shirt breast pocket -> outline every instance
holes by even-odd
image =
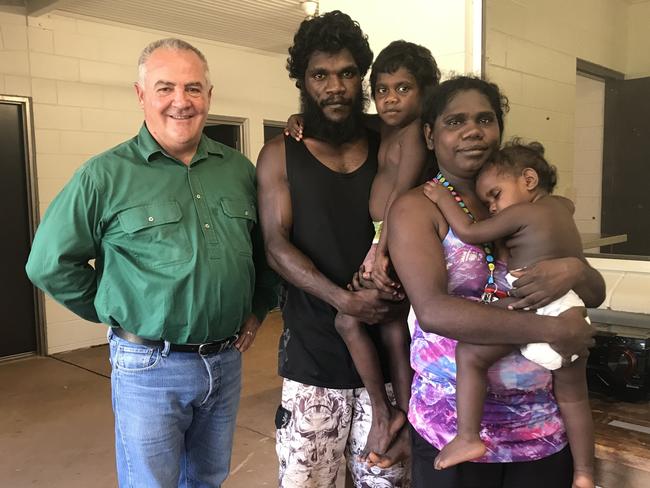
[[[224,230],[230,245],[240,254],[251,257],[252,253],[251,232],[254,226],[257,222],[257,211],[255,206],[252,202],[242,199],[221,198],[220,202],[220,206],[224,216]]]
[[[153,268],[184,263],[191,259],[193,252],[187,233],[182,221],[182,212],[179,204],[174,201],[161,203],[155,203],[134,207],[123,211],[118,214],[119,223],[124,233],[124,246],[126,253],[133,255],[143,267]]]

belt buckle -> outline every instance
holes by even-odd
[[[231,338],[227,338],[220,342],[216,343],[206,343],[199,345],[198,351],[199,355],[204,356],[211,354],[217,354],[222,352],[232,345],[235,341]]]
[[[200,356],[206,356],[212,353],[213,352],[211,348],[215,347],[213,343],[205,343],[200,345],[199,344],[198,352]]]

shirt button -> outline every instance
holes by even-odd
[[[204,226],[207,230],[208,229],[210,228],[210,224],[209,223],[205,223]]]
[[[245,213],[245,215],[249,215],[249,212],[247,210],[243,213]]]
[[[153,216],[149,216],[148,219],[149,222],[153,222],[154,221],[154,217]]]
[[[197,199],[200,199],[201,197],[200,193],[199,195],[198,193],[196,196]]]

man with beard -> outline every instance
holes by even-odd
[[[374,232],[368,209],[370,190],[377,168],[378,135],[364,129],[362,80],[372,61],[372,54],[365,36],[356,22],[339,10],[302,22],[289,51],[288,70],[300,90],[305,129],[302,142],[281,135],[266,144],[259,156],[257,171],[260,216],[269,264],[288,282],[287,300],[283,310],[284,330],[280,340],[279,374],[284,377],[282,402],[276,413],[276,449],[280,463],[279,483],[282,488],[333,486],[344,454],[348,457],[348,469],[357,487],[405,487],[403,465],[388,468],[370,467],[360,458],[371,423],[371,408],[368,396],[344,342],[335,329],[336,312],[343,312],[371,324],[380,322],[392,307],[390,301],[403,298],[371,289],[348,290],[346,286],[370,246]],[[378,347],[382,366],[387,364],[384,350]],[[370,334],[377,340],[376,331],[369,327]]]

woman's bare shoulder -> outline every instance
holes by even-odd
[[[419,185],[403,193],[392,205],[399,205],[402,207],[425,212],[428,210],[437,210],[437,208],[433,202],[427,198],[423,191],[423,185]]]
[[[442,224],[446,224],[443,217],[437,206],[430,200],[426,196],[423,192],[423,187],[420,185],[402,194],[391,206],[389,220],[394,222],[399,226],[403,221],[403,225],[419,224],[426,222],[433,225],[437,228]]]

